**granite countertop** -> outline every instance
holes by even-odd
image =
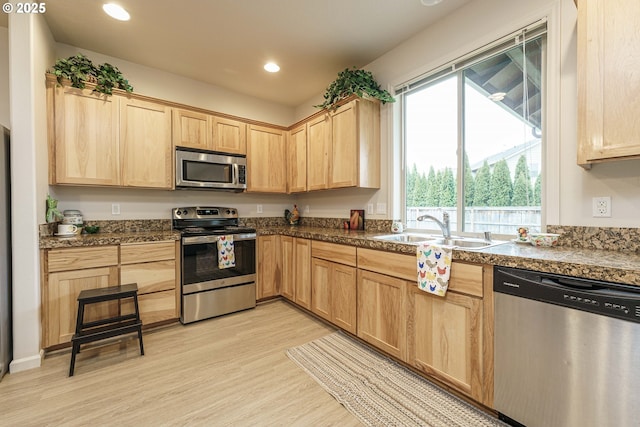
[[[180,233],[170,230],[162,231],[117,232],[111,233],[82,234],[75,236],[67,237],[45,236],[41,236],[39,242],[40,249],[48,249],[89,246],[116,245],[123,243],[149,242],[173,240],[180,240]]]
[[[525,244],[510,242],[480,250],[462,249],[454,249],[453,254],[454,260],[527,269],[537,271],[636,285],[640,286],[640,255],[636,252],[622,252],[593,249],[584,249],[569,247],[558,247],[540,248]],[[269,235],[278,234],[317,240],[413,255],[416,251],[416,245],[379,240],[372,237],[389,233],[289,226],[289,227],[258,228],[258,235]]]

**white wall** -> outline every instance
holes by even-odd
[[[9,32],[10,112],[12,134],[11,147],[13,288],[13,359],[9,371],[15,372],[39,366],[41,361],[40,338],[40,300],[38,224],[44,221],[44,202],[47,190],[46,103],[43,68],[53,57],[53,40],[42,16],[11,14],[9,18]]]
[[[0,125],[10,129],[9,100],[9,43],[8,28],[0,27]]]
[[[145,66],[65,44],[58,43],[56,49],[56,58],[73,56],[79,53],[83,53],[96,64],[107,62],[118,67],[125,77],[134,88],[134,92],[170,101],[246,118],[289,127],[294,122],[294,109],[271,102],[265,101],[177,75],[151,68]]]

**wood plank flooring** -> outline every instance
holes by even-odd
[[[71,351],[65,350],[47,356],[40,368],[5,376],[0,383],[0,426],[296,426],[357,426],[361,423],[286,356],[285,350],[331,333],[334,329],[281,300],[260,305],[254,309],[184,326],[174,325],[144,333],[145,356],[140,357],[137,339],[132,338],[84,348],[77,358],[74,378],[67,377]]]

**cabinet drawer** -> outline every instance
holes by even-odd
[[[357,254],[358,268],[404,279],[414,283],[417,281],[417,275],[416,256],[359,248]],[[483,267],[480,265],[468,264],[454,261],[452,264],[450,280],[449,281],[448,290],[481,297],[483,296]]]
[[[417,281],[417,267],[415,255],[408,255],[369,249],[358,248],[357,257],[358,268],[408,280],[415,282]]]
[[[346,265],[352,266],[356,267],[356,248],[351,246],[342,245],[318,241],[312,241],[312,257],[319,258]]]
[[[175,319],[178,317],[176,306],[176,296],[174,290],[166,290],[168,291],[156,292],[138,296],[138,301],[141,319],[144,326],[146,325],[166,320]],[[134,305],[132,299],[128,299],[125,301],[123,300],[121,307],[122,314],[134,313]]]
[[[48,271],[52,272],[111,266],[118,264],[118,246],[101,246],[99,247],[82,247],[76,248],[54,249],[48,251]]]
[[[125,244],[121,244],[121,264],[128,264],[155,261],[175,259],[175,241],[163,241],[161,242],[135,243]]]
[[[139,295],[154,292],[175,289],[175,260],[165,260],[138,264],[124,265],[121,266],[121,284],[133,283],[137,283]]]

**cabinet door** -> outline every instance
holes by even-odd
[[[120,98],[116,96],[98,96],[89,89],[83,90],[66,87],[56,86],[54,90],[54,113],[53,136],[50,135],[51,152],[50,157],[50,184],[75,184],[115,186],[120,184],[120,174],[118,132],[118,111]]]
[[[273,235],[271,236],[259,236],[257,240],[258,247],[257,250],[258,259],[256,295],[257,299],[261,299],[278,295],[278,284],[281,278],[281,263],[280,236]]]
[[[171,111],[169,107],[159,104],[133,99],[127,99],[123,98],[121,102],[121,124],[120,139],[122,154],[122,182],[124,186],[172,189],[173,177],[173,151],[171,141]]]
[[[144,326],[158,322],[176,319],[179,317],[179,309],[176,304],[175,290],[167,290],[165,291],[156,292],[139,295],[138,300],[141,320]],[[133,301],[129,298],[122,301],[121,310],[122,314],[127,314],[135,312]]]
[[[174,146],[179,146],[207,150],[213,150],[213,142],[209,127],[210,116],[206,114],[188,110],[176,109],[173,112],[173,142]]]
[[[212,125],[212,129],[214,150],[221,152],[245,155],[247,151],[246,146],[246,124],[242,122],[235,120],[214,116],[211,121]]]
[[[482,309],[482,299],[448,291],[444,298],[429,294],[412,285],[409,289],[408,320],[408,363],[478,401],[483,401],[482,378],[482,348],[483,344]]]
[[[285,298],[291,301],[295,301],[295,275],[296,271],[294,245],[294,238],[290,236],[280,236],[282,257],[282,272],[280,294]]]
[[[357,305],[356,296],[357,292],[356,277],[356,268],[339,264],[333,263],[330,276],[331,292],[331,320],[337,326],[351,333],[356,334]]]
[[[77,297],[82,290],[100,288],[118,285],[118,266],[107,267],[49,273],[46,285],[46,294],[43,339],[45,348],[55,345],[70,342],[71,338],[75,332],[77,313]],[[85,309],[85,320],[91,321],[118,315],[119,305],[117,301],[107,302],[87,305]]]
[[[307,172],[308,190],[314,190],[327,189],[329,186],[329,164],[332,148],[331,122],[329,114],[326,114],[312,120],[308,124],[308,162]],[[351,167],[354,168],[356,165],[352,163]]]
[[[250,125],[248,130],[247,151],[247,191],[256,192],[286,193],[287,188],[286,181],[287,174],[286,170],[286,149],[283,131],[272,128]]]
[[[357,293],[357,333],[359,337],[400,360],[406,361],[406,281],[363,270],[358,270]]]
[[[295,302],[302,307],[307,309],[311,309],[312,286],[311,257],[311,240],[298,238],[294,238],[294,252],[293,257],[295,261]]]
[[[331,262],[313,257],[311,261],[312,275],[312,285],[311,308],[312,312],[329,321],[331,321],[331,291],[330,278]]]
[[[359,158],[358,153],[357,101],[352,101],[338,108],[335,112],[331,113],[331,124],[332,146],[330,158],[329,188],[352,187],[358,185]]]
[[[302,125],[290,131],[289,135],[288,150],[288,189],[290,193],[303,192],[307,190],[307,129],[306,125]]]
[[[176,285],[175,277],[175,260],[164,260],[162,261],[148,262],[136,264],[121,265],[121,284],[137,283],[139,295],[148,293],[175,289]]]
[[[578,163],[583,165],[593,161],[619,158],[640,157],[640,122],[636,118],[636,112],[640,110],[640,74],[636,71],[640,64],[638,49],[640,42],[640,34],[638,24],[640,17],[640,2],[633,0],[621,0],[613,2],[602,0],[590,0],[579,3],[578,12]]]

